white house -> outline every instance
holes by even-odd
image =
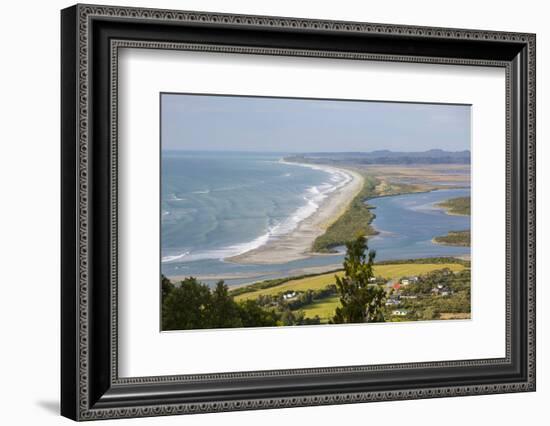
[[[408,313],[408,311],[404,310],[394,310],[392,313],[392,315],[397,316],[406,316]]]
[[[293,291],[283,294],[283,298],[284,300],[288,300],[293,298],[297,295],[295,291]]]

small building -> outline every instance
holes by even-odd
[[[296,297],[297,293],[295,291],[291,291],[286,293],[282,296],[284,300],[289,300],[295,297]]]
[[[444,296],[448,296],[453,294],[453,291],[449,288],[443,285],[439,284],[431,290],[432,294],[435,295]]]
[[[409,284],[418,282],[418,280],[419,280],[417,276],[408,276],[410,277],[405,277],[400,280],[400,283],[403,285],[409,285]]]
[[[408,312],[407,310],[401,310],[397,309],[397,310],[392,311],[392,315],[397,316],[405,316],[409,313]]]

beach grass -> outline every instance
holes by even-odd
[[[320,290],[325,288],[330,285],[335,283],[334,275],[343,276],[343,271],[333,272],[297,279],[293,279],[285,282],[279,285],[242,294],[235,296],[235,300],[238,301],[249,299],[255,299],[260,296],[268,295],[273,296],[290,291]],[[460,271],[466,268],[463,264],[450,262],[448,263],[440,263],[426,264],[420,263],[392,264],[374,265],[374,274],[388,280],[395,279],[408,276],[424,274],[436,270],[447,268],[454,272]]]

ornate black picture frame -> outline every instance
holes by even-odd
[[[535,34],[531,34],[301,19],[83,5],[76,5],[61,11],[62,85],[62,264],[61,303],[62,337],[61,414],[75,420],[86,420],[377,401],[529,391],[535,391]],[[506,354],[505,358],[368,366],[328,366],[324,368],[152,377],[119,378],[117,362],[117,127],[117,52],[120,47],[209,51],[282,56],[305,56],[322,58],[492,66],[506,69],[507,151]]]

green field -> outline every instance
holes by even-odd
[[[471,201],[470,197],[456,197],[458,198],[453,198],[437,204],[437,206],[441,207],[446,209],[448,214],[461,215],[471,215]]]
[[[315,302],[310,305],[303,307],[302,310],[307,318],[313,318],[317,316],[321,319],[321,323],[326,323],[334,316],[336,308],[339,304],[339,297],[335,296],[330,298],[320,300]]]
[[[235,301],[250,299],[254,299],[262,295],[269,295],[273,296],[290,291],[320,290],[335,282],[334,278],[335,272],[325,274],[287,281],[282,284],[272,287],[242,294],[235,296]],[[386,264],[374,266],[374,274],[388,280],[395,279],[408,276],[424,274],[436,270],[447,268],[454,272],[460,271],[466,268],[464,265],[456,263],[404,263],[402,264]],[[336,273],[341,276],[343,272]]]

